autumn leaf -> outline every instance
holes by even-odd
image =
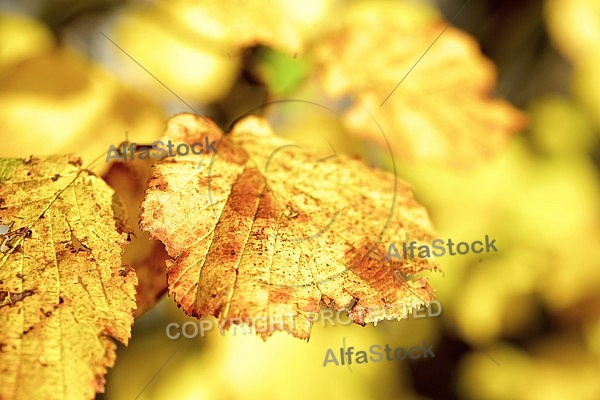
[[[181,18],[181,22],[189,29],[200,31],[210,39],[221,41],[219,48],[221,50],[232,44],[239,48],[255,46],[261,44],[292,53],[303,50],[305,43],[305,35],[315,30],[314,25],[322,16],[325,10],[330,6],[329,1],[308,1],[302,12],[290,7],[288,2],[284,0],[267,0],[263,2],[243,2],[228,0],[218,2],[203,0],[176,0],[168,3],[172,13]]]
[[[319,42],[315,51],[325,89],[333,96],[352,95],[354,99],[353,105],[344,115],[345,122],[353,133],[374,142],[387,149],[378,129],[364,109],[369,111],[388,135],[393,152],[406,161],[439,162],[454,166],[467,166],[492,155],[505,144],[514,132],[524,127],[526,120],[525,116],[505,101],[488,96],[495,86],[496,75],[493,63],[482,55],[476,40],[438,17],[414,17],[424,5],[385,3],[385,7],[361,4],[349,10],[339,26],[326,38]]]
[[[124,80],[133,81],[140,89],[159,97],[171,94],[158,84],[153,76],[159,77],[162,83],[187,102],[210,103],[222,100],[232,89],[238,75],[245,66],[249,47],[267,46],[285,53],[290,58],[296,53],[303,52],[309,39],[319,31],[317,22],[325,19],[326,11],[334,3],[330,1],[304,1],[301,13],[286,0],[271,0],[243,2],[235,0],[210,1],[206,0],[170,0],[139,6],[127,7],[116,16],[115,23],[106,36],[134,59],[135,63],[117,47],[112,45]],[[170,63],[164,63],[165,59],[174,60],[186,68],[173,68]],[[152,76],[143,72],[137,63],[152,72]]]
[[[104,374],[114,364],[116,346],[112,337],[127,345],[133,320],[132,312],[135,307],[135,273],[121,268],[121,252],[127,238],[123,208],[108,185],[81,167],[81,158],[73,156],[53,156],[46,158],[0,159],[0,221],[12,229],[4,235],[0,264],[0,399],[91,399],[104,389]]]
[[[46,25],[35,19],[21,14],[1,12],[0,15],[0,39],[3,44],[0,48],[0,76],[5,68],[5,67],[22,59],[31,57],[37,54],[42,53],[53,47],[54,41],[52,34]]]
[[[554,0],[547,0],[544,6],[546,24],[549,35],[553,43],[563,56],[574,66],[571,92],[581,104],[597,127],[600,127],[600,79],[597,72],[600,65],[600,3],[595,0],[575,0],[567,2],[562,2]]]
[[[130,136],[132,140],[141,143],[159,136],[164,122],[164,117],[158,108],[141,95],[122,85],[113,77],[100,67],[91,63],[77,52],[57,48],[10,65],[0,77],[0,126],[3,130],[3,144],[0,148],[0,157],[28,157],[33,147],[45,154],[62,154],[76,152],[86,160],[100,159],[93,171],[105,171],[108,164],[103,162],[110,144],[117,145],[126,139],[126,130],[133,132]],[[7,132],[19,132],[12,135]]]
[[[406,235],[420,243],[429,243],[434,238],[426,210],[415,201],[410,187],[389,173],[369,168],[363,162],[340,155],[323,154],[291,144],[275,135],[266,121],[256,117],[247,117],[237,123],[225,137],[217,126],[191,114],[181,114],[169,120],[164,140],[171,140],[173,144],[218,141],[217,154],[190,155],[166,158],[155,164],[142,207],[140,227],[165,244],[168,254],[174,259],[166,261],[169,292],[186,313],[197,317],[216,316],[224,328],[241,321],[256,327],[264,340],[276,330],[285,330],[300,338],[309,339],[311,326],[310,313],[318,312],[321,304],[339,310],[349,308],[350,319],[361,325],[383,319],[407,317],[405,304],[432,300],[432,290],[425,275],[408,282],[393,275],[398,271],[405,275],[439,269],[434,261],[427,258],[385,262],[387,244],[405,240]]]

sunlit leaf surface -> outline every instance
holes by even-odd
[[[397,269],[407,275],[438,268],[430,258],[385,262],[387,243],[404,241],[406,233],[419,242],[431,242],[433,235],[426,210],[414,200],[410,187],[389,173],[369,168],[363,162],[340,155],[322,154],[288,143],[274,134],[266,121],[255,117],[249,117],[236,124],[232,132],[220,140],[217,154],[165,158],[157,164],[149,181],[141,218],[142,229],[164,242],[173,261],[168,261],[168,290],[186,313],[199,317],[215,314],[228,328],[236,319],[255,326],[258,317],[265,327],[257,327],[264,339],[276,330],[285,330],[300,338],[309,338],[311,322],[306,313],[319,312],[320,303],[338,310],[349,307],[351,320],[361,325],[382,319],[406,317],[406,303],[415,301],[415,293],[424,301],[432,300],[432,290],[425,276],[407,282],[392,276]],[[189,143],[221,139],[221,130],[194,115],[182,114],[170,119],[164,140]],[[281,316],[289,316],[280,324],[270,321]],[[206,167],[198,169],[200,161]]]

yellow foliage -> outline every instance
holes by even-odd
[[[372,7],[370,3],[358,3],[356,11],[353,6],[342,16],[340,25],[316,45],[315,53],[325,90],[333,96],[353,95],[353,105],[343,117],[350,132],[375,143],[386,150],[389,145],[396,156],[413,162],[423,160],[443,163],[452,167],[470,165],[491,156],[505,145],[512,134],[526,126],[527,117],[507,102],[489,96],[495,84],[496,74],[493,63],[482,55],[478,44],[472,37],[444,21],[420,10],[424,7],[396,2]],[[371,113],[379,123],[373,125]],[[381,135],[382,130],[388,137]]]
[[[146,9],[140,10],[134,8],[121,12],[113,30],[107,32],[107,36],[132,57],[136,62],[132,60],[119,49],[110,44],[113,53],[118,57],[120,69],[124,70],[123,78],[131,81],[146,92],[149,92],[173,102],[178,100],[164,87],[139,66],[141,65],[167,87],[188,103],[201,102],[212,102],[224,96],[231,88],[238,72],[240,61],[238,57],[230,58],[227,53],[233,53],[233,49],[229,50],[218,45],[212,38],[188,32],[180,26],[178,20],[173,21],[173,16],[160,8]],[[221,51],[215,52],[215,47]]]
[[[0,124],[5,132],[19,133],[4,136],[0,155],[26,157],[32,154],[58,154],[68,152],[77,152],[88,162],[96,160],[95,166],[100,170],[106,169],[105,158],[110,144],[117,145],[125,140],[125,131],[129,131],[130,138],[139,143],[156,140],[163,126],[162,114],[157,107],[141,96],[122,86],[110,75],[102,69],[90,63],[80,55],[71,51],[55,49],[49,52],[24,60],[7,70],[0,80]]]
[[[54,40],[52,35],[45,25],[35,19],[18,14],[0,13],[0,45],[0,78],[5,70],[9,65],[45,52],[54,47]]]
[[[573,91],[590,113],[598,128],[600,125],[600,78],[598,72],[600,68],[600,3],[596,0],[547,0],[545,7],[545,14],[549,33],[563,55],[569,59],[575,66],[575,71],[573,85]]]
[[[136,321],[136,338],[122,355],[110,380],[109,398],[135,398],[159,370],[139,399],[186,398],[277,399],[424,398],[415,393],[406,361],[322,368],[325,350],[348,344],[362,349],[376,343],[400,346],[425,340],[441,345],[444,356],[417,368],[417,385],[447,366],[458,383],[458,396],[467,399],[600,399],[600,295],[600,193],[598,169],[587,157],[598,143],[600,112],[600,3],[596,0],[546,0],[545,23],[552,43],[573,66],[571,96],[539,93],[528,106],[532,130],[511,140],[511,135],[524,126],[526,116],[494,96],[495,66],[482,54],[480,42],[450,25],[383,106],[379,106],[447,25],[435,7],[415,1],[268,0],[254,1],[163,0],[146,4],[128,3],[100,24],[89,24],[89,53],[111,66],[115,76],[69,48],[71,21],[55,30],[59,40],[38,19],[0,13],[0,125],[3,156],[79,152],[102,171],[108,146],[125,140],[145,145],[160,138],[167,113],[188,108],[155,78],[195,109],[225,121],[251,105],[278,99],[252,66],[259,58],[254,46],[269,46],[286,62],[259,59],[275,72],[268,79],[295,76],[292,97],[323,103],[343,114],[290,103],[258,109],[273,121],[274,130],[304,148],[282,150],[264,174],[265,160],[274,146],[288,142],[274,136],[260,118],[249,117],[224,136],[209,180],[218,200],[211,206],[205,202],[209,170],[196,169],[201,157],[166,158],[155,165],[142,218],[143,225],[167,244],[169,285],[176,302],[170,298]],[[54,158],[2,161],[0,177],[0,398],[91,398],[104,387],[103,375],[115,359],[113,337],[127,343],[137,273],[138,317],[166,290],[163,243],[147,241],[148,233],[139,231],[121,259],[122,234],[114,230],[112,201],[122,196],[135,225],[151,164],[113,163],[105,178],[117,194],[78,165]],[[272,282],[308,282],[345,269],[343,254],[377,237],[373,226],[380,223],[381,200],[391,193],[390,179],[341,154],[349,151],[392,169],[386,136],[394,152],[397,172],[415,188],[399,185],[400,204],[381,244],[404,241],[407,224],[431,236],[430,214],[440,238],[467,242],[488,235],[497,241],[498,253],[437,258],[446,274],[427,276],[426,283],[410,282],[425,299],[433,298],[433,286],[445,319],[383,321],[375,327],[303,325],[295,334],[312,339],[308,343],[277,331],[266,344],[252,334],[219,336],[215,329],[170,357],[180,344],[165,337],[167,323],[191,321],[175,304],[214,321],[280,310],[305,310],[384,302],[396,295],[414,298],[402,288],[361,277],[333,279],[305,290],[273,288]],[[353,216],[316,246],[273,240],[274,214],[295,235],[317,232],[328,222],[318,205]],[[482,47],[498,58],[506,93],[511,91],[512,73],[488,30]],[[481,161],[469,171],[422,164],[421,159],[450,161],[452,165]],[[386,264],[369,260],[366,265],[379,272],[389,267],[430,269],[431,264]],[[313,257],[309,274],[299,273],[292,251]],[[53,201],[52,205],[29,231],[18,225]],[[297,52],[312,70],[292,74]],[[444,358],[460,347],[450,336],[469,346],[466,354]],[[315,158],[330,156],[332,146],[340,158],[315,165]],[[458,19],[478,14],[472,1]],[[139,86],[153,101],[122,85]],[[298,231],[293,223],[300,217],[309,229]],[[504,39],[530,31],[517,26]],[[267,256],[281,250],[272,267]],[[98,26],[122,51],[96,31]],[[10,234],[4,222],[17,222]],[[525,72],[539,71],[519,62]],[[416,161],[404,166],[400,157]]]
[[[547,154],[571,157],[578,157],[598,143],[598,138],[594,133],[590,119],[573,100],[556,95],[537,98],[530,106],[532,140],[536,148]]]

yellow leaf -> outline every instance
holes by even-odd
[[[51,32],[45,25],[34,19],[22,15],[7,13],[0,13],[0,42],[3,44],[0,47],[0,73],[7,66],[41,53],[45,52],[54,46],[54,39]]]
[[[33,153],[52,154],[77,153],[87,160],[99,158],[96,171],[106,169],[105,157],[110,144],[117,145],[125,140],[125,131],[129,130],[131,140],[140,143],[153,140],[160,134],[165,119],[159,109],[142,96],[124,87],[103,69],[91,63],[76,52],[62,49],[54,50],[25,60],[7,69],[0,79],[0,125],[4,132],[0,155],[6,157],[27,157]]]
[[[342,155],[323,154],[296,146],[274,135],[266,120],[250,116],[238,122],[230,133],[223,137],[220,129],[191,114],[181,114],[170,119],[164,140],[191,145],[195,142],[219,141],[217,154],[208,154],[168,157],[155,164],[142,207],[140,227],[165,244],[172,261],[167,261],[168,290],[186,313],[198,317],[216,315],[224,328],[242,321],[254,327],[264,340],[276,330],[285,330],[300,338],[309,339],[311,323],[308,313],[319,312],[320,303],[338,311],[350,307],[349,316],[357,324],[407,316],[406,304],[432,300],[432,289],[426,276],[407,281],[395,277],[393,273],[414,274],[439,268],[431,258],[385,261],[388,243],[401,243],[408,234],[419,243],[428,244],[434,238],[426,210],[415,201],[410,187],[389,173],[369,168],[361,162]]]
[[[131,80],[140,89],[151,94],[153,98],[164,98],[170,101],[174,98],[172,93],[155,80],[154,75],[167,87],[188,103],[193,102],[207,103],[215,101],[226,94],[234,83],[239,66],[239,60],[228,57],[226,47],[221,47],[219,52],[212,52],[211,40],[203,37],[199,40],[181,28],[181,22],[169,18],[172,14],[157,7],[141,10],[127,10],[118,17],[114,29],[107,32],[109,38],[152,74],[148,74],[118,48],[109,43],[119,63],[123,79]],[[176,60],[175,64],[163,62],[166,60]]]
[[[396,133],[389,136],[392,151],[407,161],[431,161],[463,166],[492,155],[507,142],[512,133],[526,125],[524,115],[502,100],[490,98],[489,94],[495,85],[495,70],[493,64],[481,54],[477,42],[467,34],[451,26],[444,30],[448,24],[441,19],[421,16],[420,6],[413,6],[389,4],[385,7],[350,9],[340,26],[317,45],[316,56],[321,66],[321,74],[327,91],[333,95],[355,95],[353,107],[344,115],[351,132],[375,142],[383,147],[387,146],[364,108],[374,115],[383,131]],[[417,19],[412,13],[420,13]]]
[[[544,5],[544,12],[547,23],[548,31],[553,41],[562,54],[573,63],[577,63],[581,60],[590,56],[590,53],[595,53],[597,57],[600,53],[600,3],[596,0],[573,0],[569,1],[551,0],[547,0]]]
[[[0,260],[0,398],[4,400],[15,399],[93,399],[96,392],[103,392],[105,372],[114,364],[116,347],[112,337],[127,345],[133,320],[132,312],[135,307],[135,273],[126,271],[121,267],[121,252],[127,238],[123,210],[114,193],[103,181],[80,167],[81,159],[74,156],[52,156],[47,158],[0,159],[0,220],[12,230],[4,234]]]
[[[130,6],[118,15],[114,27],[107,36],[166,86],[187,102],[210,103],[222,99],[232,88],[244,62],[244,49],[260,45],[269,46],[285,52],[291,57],[296,53],[303,51],[308,36],[314,35],[316,24],[325,14],[332,1],[308,0],[299,3],[289,0],[266,0],[259,2],[188,0],[158,1],[150,6]],[[123,71],[123,79],[132,81],[146,92],[170,99],[173,95],[120,50],[111,44]],[[164,60],[174,60],[167,64]]]
[[[545,4],[545,15],[550,36],[558,49],[574,66],[572,85],[572,91],[574,96],[583,106],[593,120],[596,126],[600,126],[600,79],[597,72],[600,65],[600,3],[596,0],[578,0],[566,1],[548,0]]]
[[[302,51],[305,45],[304,35],[314,29],[313,25],[322,17],[333,2],[329,0],[309,0],[298,3],[291,0],[268,0],[261,2],[243,2],[228,0],[218,2],[203,0],[174,0],[165,3],[187,28],[201,32],[209,38],[221,41],[221,49],[232,44],[237,47],[251,47],[261,44],[291,53]]]

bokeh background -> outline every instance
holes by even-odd
[[[129,347],[119,347],[117,364],[109,373],[103,399],[200,399],[429,399],[600,399],[600,133],[600,3],[596,0],[494,1],[472,0],[454,21],[454,25],[474,36],[498,70],[496,94],[529,114],[529,127],[517,133],[497,155],[469,169],[395,159],[398,175],[413,184],[416,196],[427,208],[440,238],[469,241],[488,235],[496,240],[498,253],[440,258],[443,274],[430,276],[442,309],[441,317],[382,322],[376,326],[315,326],[308,344],[281,332],[264,343],[259,337],[208,332],[204,338],[169,340],[164,330],[169,323],[189,321],[167,295],[135,322]],[[25,157],[31,154],[80,153],[91,168],[121,188],[134,223],[143,184],[136,187],[111,176],[104,159],[108,146],[128,139],[147,144],[160,137],[165,119],[176,112],[195,112],[212,117],[224,129],[244,112],[271,100],[303,98],[342,111],[350,102],[349,97],[329,98],[310,76],[316,67],[310,49],[352,2],[278,0],[245,2],[72,0],[0,0],[0,156]],[[268,117],[279,133],[300,142],[326,146],[319,137],[326,135],[338,152],[349,152],[365,158],[368,163],[390,168],[386,153],[349,134],[336,115],[307,105],[261,107],[254,112]],[[411,346],[423,342],[434,344],[435,359],[416,362],[399,361],[347,366],[322,366],[326,351],[348,345],[363,350],[372,345]],[[418,15],[440,14],[451,21],[466,1],[410,1]],[[149,246],[138,245],[132,259],[160,259]],[[409,1],[385,2],[391,9]]]

